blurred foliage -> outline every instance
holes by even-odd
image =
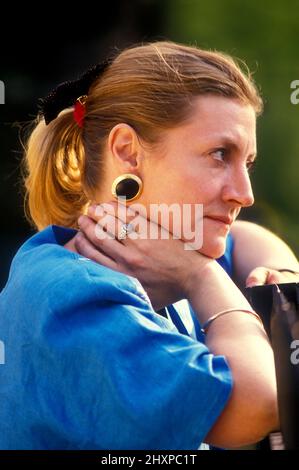
[[[299,0],[276,1],[261,0],[212,0],[207,2],[198,0],[167,0],[167,13],[165,17],[165,35],[172,40],[197,45],[204,48],[223,51],[246,62],[252,72],[264,99],[265,109],[258,122],[258,162],[252,177],[256,200],[254,208],[243,211],[243,217],[260,223],[273,230],[289,243],[298,256],[299,252],[299,211],[297,206],[299,193],[298,177],[299,173],[299,105],[292,104],[290,100],[291,89],[290,85],[293,80],[299,80]]]

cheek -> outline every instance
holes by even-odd
[[[147,177],[144,183],[144,194],[148,202],[157,203],[164,203],[168,204],[177,203],[181,203],[188,199],[192,193],[190,190],[190,186],[188,180],[183,177],[179,172],[174,172],[170,170],[166,171],[163,171],[158,168],[152,169],[151,175]]]
[[[187,172],[182,169],[183,171],[173,174],[169,180],[169,192],[175,196],[178,202],[193,203],[208,205],[220,195],[219,186],[214,179],[205,177],[204,172],[198,173],[189,171]]]
[[[194,165],[190,165],[190,167],[181,170],[180,175],[180,185],[184,193],[192,194],[194,202],[203,203],[209,203],[219,197],[220,197],[220,189],[222,185],[222,181],[219,181],[219,175],[209,168],[204,166]]]
[[[145,169],[144,188],[148,200],[157,201],[168,203],[174,202],[181,203],[196,203],[209,204],[220,196],[220,192],[219,188],[221,187],[218,174],[214,174],[214,170],[202,162],[197,158],[186,155],[184,147],[182,153],[175,152],[162,158],[157,158],[154,165],[147,166]]]

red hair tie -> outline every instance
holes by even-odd
[[[74,110],[73,115],[74,113],[74,118],[79,127],[82,128],[85,115],[85,104],[87,97],[87,95],[83,95],[78,98],[77,99],[74,106]]]

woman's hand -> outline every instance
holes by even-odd
[[[299,282],[299,264],[295,255],[287,244],[275,234],[261,226],[251,222],[240,220],[236,220],[232,226],[231,231],[234,241],[233,259],[234,273],[234,282],[243,290],[244,287],[251,287],[259,285],[278,283]],[[295,271],[295,275],[287,271],[278,272],[284,268]]]
[[[121,228],[124,224],[130,222],[137,214],[128,207],[121,205],[121,211],[116,212],[120,205],[113,202],[108,204],[89,207],[88,216],[81,216],[79,220],[80,231],[74,238],[75,249],[82,255],[96,262],[114,270],[136,277],[141,283],[149,296],[154,309],[157,310],[176,301],[186,297],[186,293],[193,274],[197,273],[213,260],[200,254],[193,250],[184,250],[184,242],[178,239],[174,239],[168,231],[139,214],[139,218],[143,222],[138,225],[138,232],[133,232],[123,239],[119,239]],[[151,233],[158,233],[157,239],[151,239],[147,236]]]
[[[246,280],[246,287],[250,287],[262,285],[271,284],[286,283],[299,282],[299,272],[291,272],[286,268],[285,270],[281,269],[282,270],[273,269],[261,266],[256,268],[251,271]]]

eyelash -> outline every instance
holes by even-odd
[[[249,174],[253,174],[252,173],[254,170],[256,165],[256,161],[255,160],[253,161],[248,161],[247,164],[247,170]]]
[[[247,169],[248,173],[252,173],[254,169],[256,164],[256,160],[252,161],[248,161],[247,164]],[[218,152],[223,152],[223,158],[227,157],[229,153],[229,151],[225,148],[217,148],[219,149],[215,149],[211,154],[214,154]]]

